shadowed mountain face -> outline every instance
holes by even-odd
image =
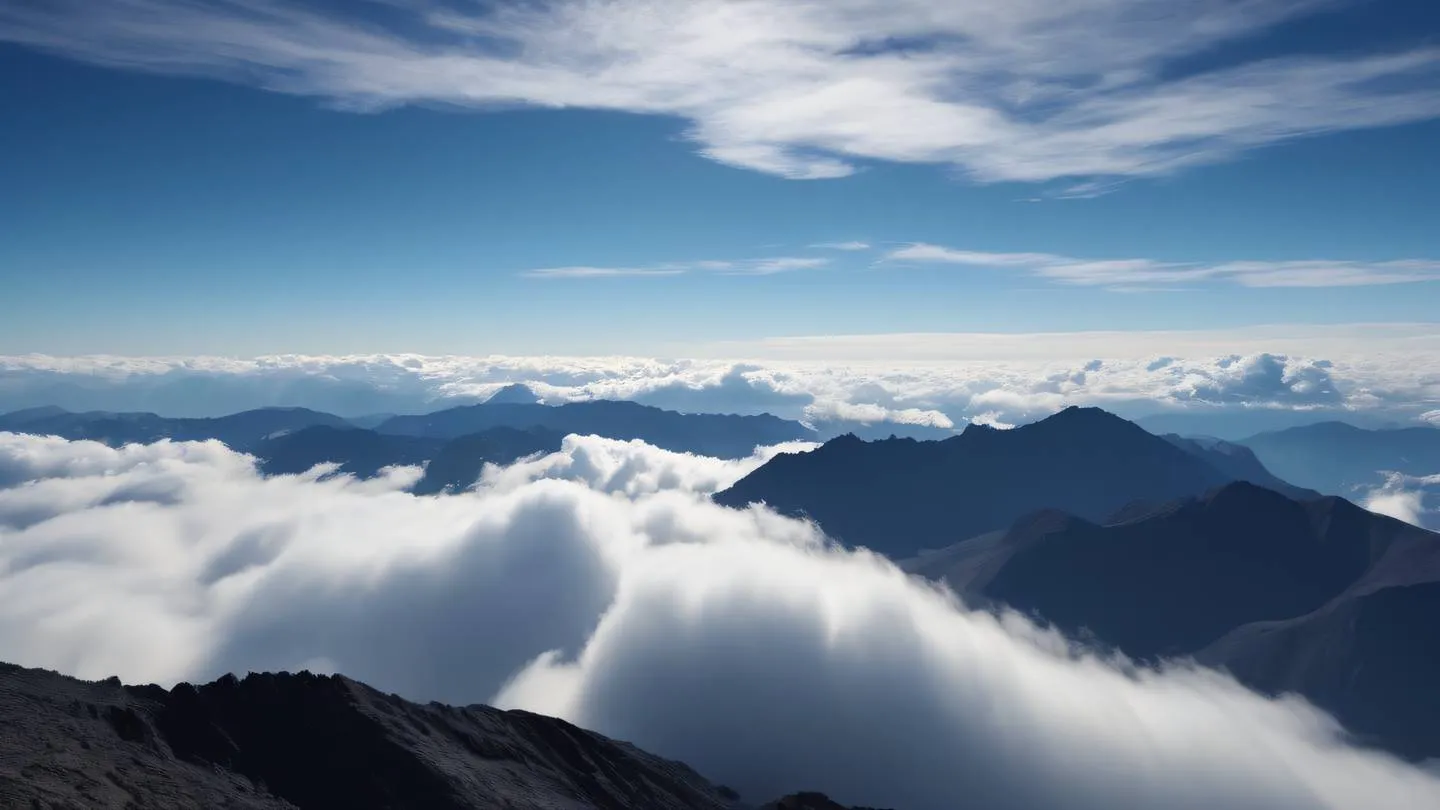
[[[1433,687],[1440,675],[1440,635],[1434,628],[1440,613],[1440,535],[1366,511],[1337,496],[1298,502],[1248,483],[1233,483],[1202,496],[1131,513],[1104,526],[1051,510],[1027,516],[1005,531],[994,532],[902,562],[906,571],[945,581],[970,602],[1005,605],[1037,615],[1071,635],[1087,636],[1136,657],[1194,655],[1203,663],[1230,669],[1243,683],[1270,693],[1297,692],[1336,715],[1348,728],[1375,743],[1410,757],[1440,756],[1440,698]]]
[[[261,440],[249,450],[260,459],[260,471],[268,475],[298,474],[326,462],[339,464],[339,472],[363,478],[372,477],[385,467],[401,465],[419,465],[434,457],[444,444],[443,440],[417,437],[387,436],[368,430],[317,425]]]
[[[1096,521],[1135,501],[1158,503],[1203,492],[1234,479],[1202,458],[1113,415],[1095,408],[1069,408],[1045,420],[1004,432],[973,424],[959,436],[935,443],[901,439],[866,443],[852,436],[838,438],[805,455],[780,455],[716,497],[717,502],[734,507],[761,501],[784,513],[807,515],[838,540],[899,558],[1007,526],[1024,514],[1051,507]]]
[[[1290,498],[1304,500],[1321,497],[1321,492],[1293,485],[1272,473],[1247,446],[1218,439],[1197,437],[1184,437],[1174,434],[1164,434],[1163,438],[1186,452],[1203,460],[1233,480],[1248,482],[1280,493]]]
[[[428,463],[423,477],[411,490],[417,494],[425,495],[464,490],[478,480],[486,462],[505,466],[532,454],[558,452],[561,448],[565,434],[542,428],[523,430],[507,427],[497,427],[451,440],[445,443]]]
[[[1374,564],[1400,542],[1430,541],[1434,536],[1396,520],[1371,514],[1337,497],[1300,503],[1253,484],[1236,482],[1197,497],[1178,501],[1111,525],[1100,525],[1058,512],[1043,512],[1021,519],[1008,530],[976,538],[902,563],[908,571],[948,582],[962,595],[1035,613],[1073,635],[1083,630],[1135,657],[1192,653],[1244,623],[1301,616],[1323,605],[1364,576]]]
[[[497,391],[486,400],[485,404],[497,405],[502,404],[543,404],[543,400],[528,386],[520,383],[516,383],[504,387]]]
[[[1411,759],[1440,757],[1440,634],[1435,621],[1440,615],[1440,575],[1430,581],[1369,590],[1359,588],[1307,615],[1289,620],[1251,624],[1237,629],[1196,655],[1199,662],[1227,669],[1243,682],[1267,693],[1299,693],[1335,714],[1359,739],[1386,747]]]
[[[0,672],[0,807],[241,808],[248,810],[456,810],[590,808],[598,810],[718,810],[747,807],[734,792],[709,782],[689,768],[553,718],[518,711],[414,704],[342,677],[301,674],[230,676],[198,688],[183,683],[168,691],[156,686],[124,687],[114,680],[92,683],[6,664]],[[779,803],[777,807],[846,810],[815,794],[802,794],[808,803]]]
[[[812,439],[814,433],[799,423],[767,415],[751,416],[704,414],[682,414],[625,401],[596,401],[553,406],[506,403],[459,407],[421,416],[399,416],[385,421],[376,428],[381,433],[414,436],[452,438],[497,427],[542,428],[564,434],[592,434],[622,440],[639,439],[663,449],[727,458],[750,456],[757,446]]]
[[[1354,496],[1357,490],[1382,485],[1381,471],[1391,471],[1417,476],[1440,474],[1440,429],[1429,427],[1369,430],[1338,422],[1326,422],[1256,435],[1239,442],[1251,449],[1267,468],[1291,483],[1346,497]]]

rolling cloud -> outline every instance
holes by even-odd
[[[877,429],[943,431],[980,417],[1008,425],[1041,417],[1070,404],[1103,406],[1133,418],[1156,412],[1183,414],[1283,412],[1403,421],[1418,421],[1440,401],[1440,381],[1427,371],[1440,361],[1440,335],[1428,324],[1411,325],[1253,328],[1226,331],[1039,334],[933,334],[797,337],[712,346],[706,358],[675,360],[635,357],[549,357],[381,355],[159,358],[0,356],[0,411],[56,404],[72,410],[148,410],[171,416],[216,415],[263,406],[303,406],[350,416],[380,413],[416,413],[481,401],[510,383],[526,383],[549,403],[625,398],[685,412],[762,413],[836,426],[872,425]]]
[[[130,682],[208,678],[227,669],[333,668],[413,698],[498,703],[554,713],[689,763],[756,798],[798,788],[823,789],[846,801],[935,810],[971,805],[993,808],[1194,808],[1407,810],[1440,803],[1440,776],[1349,745],[1331,720],[1298,701],[1261,699],[1219,674],[1176,664],[1156,672],[1096,656],[1016,616],[976,612],[870,554],[834,549],[812,526],[757,509],[736,512],[709,504],[703,493],[740,468],[627,443],[573,438],[545,470],[497,471],[474,493],[423,499],[400,491],[413,469],[368,482],[307,476],[259,478],[251,460],[210,442],[110,449],[92,443],[0,435],[0,647],[14,660],[92,678],[117,673]],[[633,487],[610,472],[628,466],[659,477]]]
[[[281,0],[21,0],[0,6],[0,39],[103,65],[155,73],[213,77],[321,99],[354,111],[427,103],[486,109],[498,107],[586,108],[679,117],[700,154],[722,163],[799,180],[843,177],[874,160],[950,165],[981,182],[1077,179],[1059,196],[1090,196],[1108,187],[1102,179],[1162,175],[1299,137],[1429,120],[1440,114],[1436,50],[1423,44],[1335,56],[1283,52],[1196,69],[1174,70],[1176,63],[1334,6],[1327,0],[1176,0],[1159,8],[1145,0],[1078,0],[1066,3],[888,0],[721,2],[717,0],[550,2],[499,5],[427,2],[319,8]]]

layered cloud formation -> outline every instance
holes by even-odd
[[[1038,418],[1070,404],[1101,405],[1133,418],[1159,413],[1215,415],[1305,412],[1311,421],[1331,412],[1352,420],[1416,421],[1440,402],[1440,379],[1426,370],[1440,365],[1440,331],[1421,325],[1253,328],[1216,332],[900,335],[789,338],[705,347],[696,360],[667,360],[627,357],[281,356],[254,359],[0,356],[0,411],[53,404],[75,410],[148,410],[171,416],[216,415],[262,406],[305,406],[349,416],[383,413],[414,413],[482,401],[509,383],[525,383],[549,403],[595,399],[629,399],[686,412],[769,413],[843,430],[859,423],[934,436],[972,421],[1012,424]],[[1202,424],[1186,432],[1207,432]]]
[[[1421,527],[1440,530],[1440,508],[1436,508],[1440,500],[1440,474],[1423,476],[1412,476],[1399,473],[1384,474],[1385,484],[1366,493],[1363,506],[1368,510],[1393,517]]]
[[[0,38],[98,64],[161,73],[221,78],[364,110],[420,102],[486,109],[515,105],[613,110],[681,118],[700,153],[718,162],[791,178],[832,178],[848,175],[869,160],[948,164],[983,182],[1087,178],[1066,193],[1083,196],[1105,186],[1092,178],[1151,176],[1228,158],[1249,149],[1309,135],[1424,121],[1440,115],[1436,50],[1419,37],[1368,52],[1360,41],[1333,55],[1283,48],[1276,40],[1250,52],[1225,47],[1241,41],[1251,48],[1276,26],[1334,9],[1332,0],[1071,0],[1067,3],[910,0],[670,0],[576,0],[499,4],[443,0],[318,5],[290,0],[22,0],[0,7]]]
[[[1348,745],[1330,720],[1295,700],[1262,700],[1220,675],[1179,665],[1153,672],[1096,657],[1018,618],[970,611],[945,592],[911,580],[883,559],[833,548],[812,526],[757,509],[741,512],[716,507],[702,496],[760,460],[727,463],[661,452],[640,444],[573,437],[559,456],[495,471],[471,494],[425,498],[401,491],[415,471],[400,469],[370,483],[305,475],[261,479],[250,460],[213,443],[110,447],[0,433],[0,645],[8,658],[88,677],[118,674],[130,681],[200,679],[231,669],[332,668],[414,698],[496,702],[560,715],[689,763],[755,798],[800,788],[828,790],[843,800],[926,810],[960,807],[1191,808],[1407,810],[1440,803],[1440,780],[1433,774]]]

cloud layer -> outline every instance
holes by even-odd
[[[540,268],[521,271],[520,276],[539,279],[569,279],[655,277],[675,276],[695,272],[708,272],[723,275],[742,275],[746,276],[767,275],[824,267],[829,263],[828,259],[817,257],[774,257],[768,258],[741,260],[712,260],[666,263],[637,267],[617,267],[573,266]],[[864,249],[845,247],[840,249]]]
[[[350,416],[380,413],[414,413],[482,401],[509,383],[527,383],[550,403],[595,399],[629,399],[684,412],[771,413],[841,430],[869,423],[877,430],[933,435],[976,420],[1012,424],[1038,418],[1071,404],[1101,405],[1133,418],[1160,413],[1194,417],[1298,414],[1296,418],[1417,421],[1440,401],[1440,332],[1432,324],[1274,327],[1207,332],[874,335],[785,338],[696,348],[712,359],[667,360],[631,357],[485,357],[394,355],[152,358],[0,356],[0,411],[52,404],[75,410],[148,410],[171,416],[216,415],[263,406],[305,406]]]
[[[1225,159],[1248,149],[1308,135],[1428,120],[1440,114],[1437,51],[1427,46],[1337,55],[1275,51],[1256,59],[1216,61],[1212,56],[1227,42],[1262,37],[1268,28],[1331,8],[1330,0],[1178,0],[1158,6],[1145,0],[1075,0],[1067,3],[909,0],[748,0],[680,0],[659,4],[636,0],[576,0],[496,5],[443,1],[347,5],[348,13],[284,0],[22,0],[0,7],[0,38],[99,64],[169,74],[210,76],[318,98],[355,110],[413,103],[439,103],[484,109],[504,106],[575,107],[680,117],[700,152],[715,161],[791,178],[832,178],[850,174],[867,160],[949,164],[982,181],[1149,176]]]
[[[1440,803],[1440,779],[1342,741],[1330,719],[1293,700],[1261,700],[1220,675],[1181,666],[1149,672],[1093,656],[1017,617],[971,612],[947,593],[915,582],[878,557],[832,548],[811,526],[765,512],[722,510],[701,495],[739,468],[626,443],[573,439],[544,469],[570,472],[560,481],[538,471],[492,471],[490,485],[463,495],[421,498],[399,491],[412,472],[364,483],[307,476],[260,479],[250,460],[214,444],[161,444],[123,449],[0,433],[0,646],[9,658],[93,678],[115,673],[132,682],[207,678],[227,669],[332,668],[414,698],[497,702],[558,714],[689,763],[755,798],[801,788],[828,790],[846,801],[931,810],[973,805],[991,808],[1352,808],[1402,810]]]
[[[1371,262],[1310,260],[1266,261],[1235,261],[1214,263],[1164,262],[1151,259],[1085,259],[1041,253],[1001,253],[961,250],[930,244],[916,243],[887,252],[883,260],[894,263],[943,264],[1016,270],[1064,284],[1103,287],[1124,291],[1181,287],[1217,281],[1233,283],[1248,287],[1343,287],[1403,284],[1440,280],[1440,260],[1406,259]]]
[[[1440,531],[1440,475],[1414,476],[1393,473],[1376,473],[1386,479],[1384,484],[1368,492],[1364,499],[1364,506],[1368,510],[1393,517],[1414,525]]]

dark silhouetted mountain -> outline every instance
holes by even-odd
[[[425,473],[412,489],[415,494],[428,495],[462,490],[475,483],[486,463],[509,464],[527,455],[560,451],[565,434],[542,429],[522,430],[500,427],[448,440],[436,438],[383,434],[370,430],[317,426],[260,441],[249,451],[260,459],[260,471],[268,475],[304,473],[322,462],[339,464],[338,472],[368,478],[391,466],[425,466]]]
[[[1093,408],[1070,408],[1041,421],[1006,431],[973,424],[957,437],[933,443],[899,439],[866,443],[853,436],[840,437],[807,454],[778,456],[714,499],[732,507],[762,501],[784,513],[807,515],[838,540],[903,559],[925,548],[941,548],[988,531],[1006,528],[1019,518],[1038,509],[1056,508],[1096,522],[1135,501],[1158,503],[1204,492],[1233,479],[1208,462],[1112,414]]]
[[[58,436],[72,440],[92,440],[115,446],[131,443],[147,443],[163,439],[186,441],[220,440],[235,449],[245,450],[262,440],[275,434],[314,426],[349,427],[346,421],[334,415],[301,408],[265,408],[212,418],[169,418],[150,413],[116,413],[99,411],[78,413],[49,408],[15,412],[0,416],[0,430]]]
[[[260,459],[260,470],[267,475],[295,474],[304,472],[319,464],[328,462],[340,464],[338,471],[362,478],[372,477],[385,467],[401,465],[420,465],[434,457],[444,444],[445,440],[380,434],[370,430],[317,425],[260,440],[249,451]]]
[[[1027,516],[1010,527],[901,562],[908,572],[946,581],[972,604],[1005,605],[1039,617],[1065,631],[1142,658],[1193,654],[1200,662],[1229,669],[1245,684],[1269,693],[1296,692],[1329,711],[1365,740],[1409,757],[1440,757],[1440,632],[1440,535],[1373,513],[1335,496],[1299,502],[1253,484],[1236,482],[1206,494],[1153,508],[1128,510],[1105,526],[1050,509]]]
[[[1320,497],[1322,493],[1293,485],[1271,473],[1247,446],[1209,437],[1184,437],[1174,434],[1166,434],[1161,437],[1189,453],[1204,460],[1233,480],[1249,482],[1275,491],[1297,500],[1307,500]]]
[[[1358,581],[1397,544],[1435,540],[1437,536],[1334,497],[1300,502],[1247,482],[1234,482],[1195,498],[1182,499],[1105,526],[1052,510],[1024,517],[1007,531],[990,533],[901,563],[909,571],[946,582],[967,597],[1036,614],[1070,634],[1085,632],[1138,658],[1193,653],[1237,627],[1250,622],[1297,617],[1319,608]]]
[[[402,435],[452,438],[497,427],[542,428],[566,434],[593,434],[621,440],[639,439],[668,450],[731,458],[749,456],[757,446],[809,439],[814,433],[799,423],[767,415],[749,416],[706,414],[683,414],[625,401],[605,400],[552,406],[525,404],[485,404],[453,408],[422,416],[399,416],[382,423],[377,431]]]
[[[423,477],[411,490],[417,494],[426,495],[463,490],[477,481],[486,463],[505,465],[532,454],[558,452],[561,448],[565,434],[542,428],[523,430],[507,427],[498,427],[447,441],[430,461]]]
[[[1240,443],[1252,449],[1268,469],[1291,483],[1346,497],[1353,497],[1359,489],[1374,488],[1384,483],[1380,471],[1391,471],[1420,476],[1440,473],[1440,429],[1429,427],[1369,430],[1341,422],[1325,422],[1251,436]]]
[[[1305,615],[1282,620],[1251,623],[1234,630],[1196,655],[1200,662],[1225,668],[1249,686],[1270,693],[1298,693],[1336,715],[1355,735],[1415,759],[1440,757],[1440,631],[1440,535],[1414,530],[1396,541],[1362,578],[1321,607]]]
[[[1278,431],[1311,424],[1321,420],[1341,419],[1366,428],[1383,428],[1394,427],[1395,412],[1387,412],[1371,414],[1334,407],[1300,410],[1281,408],[1256,408],[1229,406],[1209,406],[1190,404],[1185,409],[1137,416],[1133,421],[1156,434],[1172,433],[1186,436],[1205,435],[1238,442],[1262,432]]]
[[[745,807],[733,791],[711,783],[687,767],[550,717],[478,706],[417,705],[343,677],[296,674],[229,676],[202,687],[123,686],[116,680],[83,682],[49,672],[0,664],[0,807],[228,808],[256,810],[459,810],[583,808],[602,810],[718,810]],[[816,798],[789,798],[774,807],[844,809]]]
[[[777,800],[762,805],[758,810],[880,810],[879,808],[859,807],[846,807],[837,803],[824,794],[812,792],[803,792],[783,797]]]
[[[494,393],[485,403],[493,405],[510,404],[519,404],[532,405],[543,404],[543,400],[527,385],[520,383],[516,383],[505,386]]]

